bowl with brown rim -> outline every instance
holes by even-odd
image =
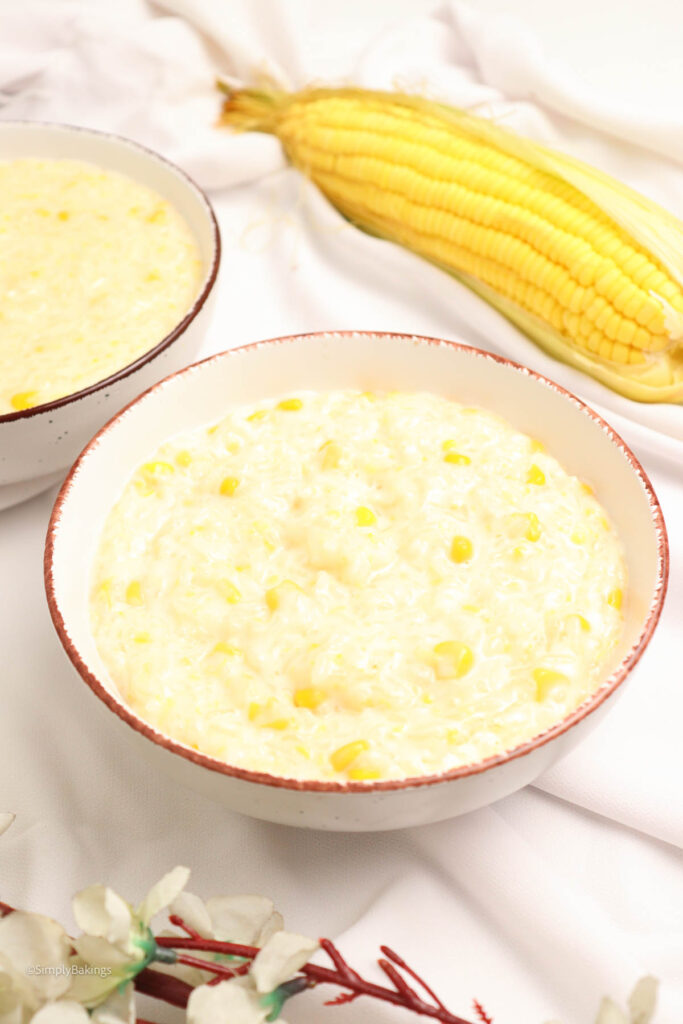
[[[279,338],[228,351],[180,371],[150,389],[111,420],[83,450],[64,483],[52,513],[45,552],[45,580],[50,613],[64,649],[84,686],[84,705],[93,698],[106,708],[111,727],[126,733],[140,757],[148,758],[173,781],[195,788],[234,810],[267,820],[310,828],[357,831],[401,828],[448,818],[488,804],[526,785],[568,752],[601,721],[621,692],[649,642],[661,612],[668,577],[668,546],[662,511],[646,474],[626,444],[597,413],[564,389],[521,365],[453,341],[387,333],[341,332]],[[135,468],[173,434],[218,420],[231,407],[300,390],[326,391],[341,388],[369,391],[427,391],[499,413],[519,430],[541,440],[569,473],[591,482],[621,539],[628,576],[622,637],[593,694],[571,713],[542,734],[491,758],[430,776],[366,782],[311,781],[248,770],[201,753],[160,732],[137,715],[117,691],[99,655],[89,624],[90,571],[103,522]]]
[[[80,160],[123,175],[153,190],[181,214],[195,239],[202,265],[201,280],[196,298],[181,320],[162,338],[150,339],[150,348],[126,366],[80,390],[48,402],[0,415],[0,509],[7,508],[57,483],[91,435],[117,411],[152,384],[191,361],[196,356],[210,321],[220,260],[220,233],[211,205],[204,193],[182,170],[154,152],[125,138],[75,126],[36,122],[0,121],[0,161],[29,158]]]

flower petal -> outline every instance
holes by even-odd
[[[31,1011],[35,1010],[39,1004],[37,998],[28,985],[26,979],[16,974],[6,958],[0,954],[0,1024],[21,1024],[25,1016],[24,1010]]]
[[[86,1010],[77,1002],[69,1000],[46,1003],[31,1019],[31,1024],[89,1024],[90,1019]]]
[[[123,991],[117,990],[102,1004],[93,1011],[90,1020],[95,1024],[135,1024],[136,1016],[134,986],[130,982]]]
[[[251,971],[257,990],[261,993],[271,992],[281,984],[293,977],[306,962],[318,947],[318,943],[314,940],[298,934],[281,931],[274,934],[263,947],[254,959]]]
[[[631,1024],[649,1024],[653,1017],[656,1008],[658,983],[657,979],[651,976],[646,976],[639,980],[629,998],[628,1002]]]
[[[91,935],[102,937],[113,943],[122,944],[127,941],[132,922],[131,908],[124,900],[108,887],[98,884],[89,887],[76,894],[72,902],[74,917],[82,931]]]
[[[256,939],[255,944],[259,946],[263,946],[271,936],[277,932],[284,930],[284,920],[280,912],[274,911],[270,916],[261,929]]]
[[[158,912],[171,904],[180,894],[187,882],[190,874],[189,868],[178,866],[165,875],[150,890],[138,909],[137,914],[147,926],[151,920]]]
[[[111,974],[87,973],[80,973],[72,975],[71,983],[68,993],[70,998],[77,1001],[89,1009],[103,1004],[117,987],[127,981],[127,975],[121,972],[112,972]]]
[[[42,915],[17,911],[0,919],[0,952],[19,975],[24,977],[40,1000],[56,999],[65,992],[69,985],[66,963],[70,947],[70,943],[64,929],[55,921]],[[35,970],[49,968],[48,972]]]
[[[126,964],[130,963],[132,958],[125,953],[122,949],[102,937],[85,934],[72,941],[72,945],[78,955],[78,961],[96,968],[122,969]]]
[[[629,1024],[626,1016],[623,1012],[612,999],[608,997],[604,997],[601,1003],[596,1019],[595,1024]]]
[[[215,986],[202,985],[191,993],[187,1007],[187,1024],[216,1024],[224,1021],[230,1024],[263,1024],[268,1011],[261,1005],[258,995],[253,990],[245,987],[236,979],[222,982]]]
[[[239,895],[210,898],[205,904],[211,919],[215,936],[220,940],[254,945],[274,913],[274,907],[272,901],[260,895]]]
[[[7,812],[2,812],[0,815],[0,836],[8,829],[15,819],[15,814]]]
[[[203,937],[208,938],[213,938],[213,930],[211,918],[204,902],[197,896],[188,892],[181,892],[171,905],[171,912],[183,919],[185,923]]]

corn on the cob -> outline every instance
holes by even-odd
[[[593,168],[512,134],[483,119],[415,97],[353,89],[316,89],[290,95],[268,90],[227,91],[221,123],[237,129],[269,132],[278,135],[291,162],[310,177],[347,218],[363,229],[403,245],[455,274],[552,354],[583,369],[621,393],[641,401],[683,400],[683,224],[658,206]]]

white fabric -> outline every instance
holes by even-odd
[[[193,867],[192,889],[202,895],[255,891],[270,895],[296,932],[337,935],[356,967],[369,972],[379,943],[389,943],[426,975],[453,1010],[470,1017],[475,995],[500,1024],[533,1024],[555,1016],[570,1024],[589,1024],[604,992],[623,1000],[640,973],[655,973],[663,982],[658,1024],[683,1021],[683,819],[681,743],[680,622],[683,609],[683,470],[683,407],[638,407],[545,355],[456,282],[406,252],[353,230],[283,161],[276,141],[260,136],[233,137],[212,128],[219,104],[212,87],[215,70],[249,80],[264,73],[297,87],[322,74],[372,87],[416,89],[487,114],[604,167],[683,215],[683,113],[625,109],[617,97],[589,92],[570,70],[549,58],[517,19],[489,17],[457,2],[388,27],[395,6],[350,2],[345,31],[325,30],[324,7],[293,0],[234,0],[232,4],[171,0],[152,12],[139,0],[118,0],[117,5],[53,2],[0,5],[0,116],[57,119],[109,129],[140,139],[181,163],[211,192],[222,227],[224,258],[217,315],[204,354],[256,339],[303,330],[350,328],[395,330],[461,338],[529,363],[601,407],[643,458],[663,504],[672,537],[671,589],[659,631],[617,706],[593,736],[528,790],[463,819],[402,833],[358,836],[311,834],[247,820],[182,790],[131,759],[123,728],[87,694],[62,655],[47,614],[42,587],[42,542],[54,491],[0,515],[0,623],[3,670],[0,676],[0,810],[17,811],[17,821],[0,842],[1,898],[69,920],[69,896],[89,883],[103,881],[135,902],[172,865],[185,862]],[[399,1020],[398,1010],[361,1003],[324,1012],[342,1021]],[[290,1003],[286,1017],[295,1024],[319,1019],[323,990]],[[383,30],[369,43],[365,25]]]

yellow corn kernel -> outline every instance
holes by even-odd
[[[248,709],[248,718],[250,722],[254,722],[259,715],[263,709],[263,705],[258,702],[250,702]]]
[[[220,485],[219,491],[222,496],[233,496],[239,486],[240,482],[239,478],[228,476],[223,479]]]
[[[513,548],[511,553],[512,557],[515,561],[521,561],[524,556],[524,551],[523,547],[517,546]]]
[[[190,453],[186,450],[182,450],[177,453],[175,457],[175,461],[177,465],[183,468],[187,468],[192,462],[192,457]]]
[[[607,601],[609,605],[617,610],[621,609],[623,600],[623,593],[621,588],[615,588],[608,594]]]
[[[530,439],[530,449],[532,453],[542,453],[546,451],[546,447],[540,440],[536,439]]]
[[[356,768],[348,770],[348,779],[354,781],[371,781],[381,779],[381,772],[376,769],[366,768]]]
[[[538,668],[533,670],[532,674],[536,687],[536,700],[541,701],[547,697],[551,689],[560,684],[567,684],[569,681],[567,676],[555,670],[544,668]]]
[[[457,450],[458,444],[455,440],[451,439],[447,439],[442,442],[442,450],[444,453]]]
[[[262,728],[266,728],[278,731],[284,731],[290,727],[290,720],[281,718],[262,723]]]
[[[251,422],[260,420],[264,418],[268,415],[268,409],[259,409],[254,412],[246,417],[247,421],[251,421]]]
[[[220,581],[218,585],[222,596],[228,603],[235,604],[240,602],[242,596],[239,590],[230,580],[225,579]]]
[[[107,604],[111,606],[112,600],[112,579],[106,579],[95,589],[95,596],[104,600]]]
[[[473,546],[470,539],[461,535],[456,535],[452,541],[450,549],[450,557],[453,562],[458,563],[462,563],[468,561],[473,556]]]
[[[346,769],[363,753],[369,749],[370,745],[366,740],[356,740],[344,745],[333,752],[330,756],[330,761],[334,769],[340,772]]]
[[[310,760],[311,756],[309,749],[302,745],[296,745],[295,750],[303,757]]]
[[[166,218],[167,215],[166,204],[158,204],[155,208],[147,217],[146,220],[150,223],[156,223],[163,222]]]
[[[471,460],[468,456],[458,452],[451,450],[445,453],[444,458],[444,462],[457,465],[467,465],[471,464]]]
[[[157,491],[152,481],[148,478],[140,476],[135,478],[133,482],[136,490],[142,497],[148,497],[157,494]]]
[[[433,650],[437,658],[436,668],[437,674],[442,678],[449,678],[454,676],[460,678],[470,671],[474,663],[473,652],[469,646],[459,641],[447,641],[436,644]]]
[[[321,456],[321,462],[323,469],[333,469],[338,467],[340,462],[342,451],[341,447],[335,440],[329,440],[318,449]]]
[[[136,634],[133,638],[134,642],[138,644],[142,644],[149,643],[151,639],[149,632],[143,632]]]
[[[69,211],[64,210],[60,210],[57,214],[57,218],[62,221],[67,221],[70,217]]]
[[[220,424],[215,424],[208,428],[207,429],[206,433],[210,436],[214,435],[218,430],[220,426]]]
[[[213,654],[223,654],[231,656],[235,656],[241,654],[241,649],[222,641],[218,641],[215,645],[210,653]]]
[[[369,508],[361,506],[356,509],[356,520],[358,526],[365,527],[376,524],[376,516]]]
[[[286,411],[299,411],[303,406],[302,400],[298,398],[289,398],[278,402],[277,407],[279,410]]]
[[[37,404],[38,392],[34,390],[16,393],[11,397],[10,402],[14,410],[19,411],[30,408]]]
[[[592,486],[586,482],[581,482],[581,488],[584,493],[590,496],[594,496],[595,492]]]
[[[294,706],[314,710],[324,701],[327,695],[325,691],[319,688],[313,687],[299,688],[294,692],[293,699]]]
[[[285,580],[265,591],[265,596],[266,604],[272,612],[276,611],[287,597],[296,593],[301,593],[301,588],[294,582],[290,580]]]
[[[168,475],[174,473],[174,468],[169,462],[161,460],[155,460],[146,463],[141,466],[140,470],[144,475],[155,478],[161,476]]]
[[[128,586],[125,593],[125,598],[127,603],[132,606],[138,606],[143,604],[141,584],[138,580],[133,580]]]
[[[524,535],[526,539],[531,542],[536,542],[540,539],[541,533],[540,523],[535,513],[527,513],[528,525]]]
[[[527,475],[527,483],[534,485],[540,486],[545,484],[546,480],[544,472],[534,463],[529,469]]]
[[[591,626],[589,621],[582,615],[577,613],[572,615],[568,616],[568,621],[573,622],[575,621],[580,626],[581,630],[587,632],[591,630]]]

